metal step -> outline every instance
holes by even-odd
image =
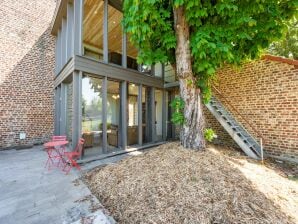
[[[261,154],[261,148],[257,141],[250,135],[246,129],[236,121],[231,113],[214,97],[212,97],[209,104],[206,105],[207,107],[210,111],[216,118],[226,130],[235,141],[242,149],[247,155],[253,158],[258,159],[260,158]]]

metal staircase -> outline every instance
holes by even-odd
[[[213,115],[219,122],[222,126],[239,146],[249,157],[256,159],[263,159],[263,140],[262,136],[258,142],[234,117],[231,112],[226,109],[220,101],[213,96],[210,101],[206,106]],[[219,94],[222,94],[216,89],[215,91]],[[223,97],[227,104],[229,102]],[[237,111],[238,115],[241,116],[239,112]],[[251,123],[245,122],[249,125]],[[256,129],[253,130],[258,133]]]

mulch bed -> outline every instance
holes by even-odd
[[[294,210],[287,213],[280,206],[278,201],[269,199],[264,193],[259,191],[251,181],[229,160],[229,156],[217,150],[208,150],[200,151],[186,150],[174,142],[163,145],[137,156],[129,157],[115,164],[96,169],[86,174],[85,179],[91,190],[99,199],[105,208],[109,210],[117,222],[122,223],[239,223],[295,223],[298,219],[294,212],[298,205],[292,205],[288,208]],[[289,192],[292,201],[283,203],[293,203],[298,202],[298,187],[294,181]],[[283,177],[286,185],[288,179]]]

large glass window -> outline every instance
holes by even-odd
[[[108,80],[107,91],[107,140],[108,146],[107,153],[112,152],[116,149],[120,147],[121,130],[120,123],[120,82]]]
[[[84,156],[91,156],[98,155],[102,153],[102,121],[103,123],[102,116],[102,79],[91,77],[93,76],[84,75],[82,81],[82,136],[85,140],[84,149]]]
[[[83,30],[83,39],[84,55],[88,57],[90,57],[97,60],[103,60],[103,29],[104,7],[104,1],[102,0],[84,0],[84,7]]]
[[[126,42],[127,47],[126,45],[127,51],[127,68],[134,69],[134,70],[138,70],[137,58],[138,54],[138,49],[132,45],[131,41],[130,43],[130,38],[129,34],[127,34],[126,38],[127,44]]]
[[[138,142],[138,88],[140,88],[136,85],[131,83],[129,84],[128,85],[128,119],[127,138],[127,143],[129,146],[132,145],[136,145]]]
[[[117,64],[118,65],[122,65],[122,27],[121,23],[122,19],[122,13],[115,8],[110,5],[108,7],[108,49],[109,63]]]
[[[161,141],[162,139],[162,113],[162,104],[163,95],[161,90],[155,90],[155,107],[156,119],[155,123],[156,135],[156,139],[157,141]]]

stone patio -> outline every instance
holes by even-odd
[[[108,213],[79,178],[81,173],[74,169],[67,175],[56,169],[49,171],[44,168],[47,157],[41,145],[33,148],[19,151],[15,150],[0,151],[0,219],[0,223],[11,224],[32,224],[49,223],[53,224],[84,223],[88,223],[92,220],[97,223],[114,223],[114,220],[108,216]],[[96,166],[117,161],[123,157],[123,155],[117,158],[112,158],[97,162],[83,166],[83,170],[87,170]],[[80,220],[86,220],[82,223]]]

